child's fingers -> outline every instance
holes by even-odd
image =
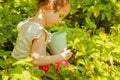
[[[72,53],[71,50],[66,50],[61,54],[64,59],[67,60],[71,57]]]

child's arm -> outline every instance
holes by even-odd
[[[43,34],[40,38],[36,39],[33,40],[33,43],[31,52],[31,56],[33,59],[32,63],[37,66],[44,65],[52,64],[53,63],[64,60],[67,60],[71,57],[72,53],[70,50],[67,50],[58,55],[46,56],[45,54],[45,56],[41,54],[41,51],[45,49],[44,48],[43,46],[45,45],[45,34]]]

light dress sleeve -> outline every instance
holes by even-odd
[[[33,41],[34,39],[41,38],[43,36],[44,32],[43,27],[38,24],[31,22],[26,22],[26,23],[19,25],[18,35],[17,39],[16,44],[12,52],[12,55],[15,59],[20,60],[25,58],[30,55]],[[41,54],[45,53],[45,50],[41,50]],[[44,46],[45,44],[42,43],[41,45],[40,43],[39,45],[41,46],[43,44]]]
[[[38,24],[33,24],[29,26],[28,30],[26,35],[27,39],[29,42],[30,43],[32,44],[32,41],[35,39],[40,38],[43,34],[44,32],[43,27],[42,27]]]
[[[38,55],[46,55],[46,47],[48,35],[44,28],[42,27],[38,24],[39,25],[35,24],[34,26],[32,25],[33,26],[29,28],[27,38],[31,44],[32,45],[31,48],[31,53],[35,53],[34,52],[38,53]],[[37,39],[37,43],[36,40],[35,39]],[[34,41],[34,42],[33,43],[33,41]]]
[[[20,21],[17,25],[17,30],[19,31],[23,25],[27,22],[29,21],[27,20],[23,21]]]

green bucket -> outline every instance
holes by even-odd
[[[51,38],[51,40],[48,44],[48,46],[51,52],[52,50],[53,54],[60,54],[64,49],[65,48],[67,47],[66,38],[66,32],[64,31],[58,31],[60,32],[56,32],[52,33]]]

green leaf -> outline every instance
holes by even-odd
[[[86,23],[90,26],[90,28],[96,29],[97,26],[93,23],[89,17],[86,17],[85,19]]]
[[[88,10],[89,12],[93,12],[97,10],[96,9],[95,6],[91,6]]]
[[[4,62],[3,64],[4,60],[0,58],[0,68],[4,68],[3,69],[5,68],[5,64]]]
[[[83,56],[87,55],[85,52],[77,51],[75,55],[75,59],[77,59],[78,57],[78,59]]]
[[[95,12],[93,13],[96,18],[99,16],[100,12],[101,11],[95,10],[97,11],[93,11]]]
[[[104,41],[108,41],[108,37],[105,33],[101,32],[99,34],[100,38]]]
[[[105,14],[107,18],[108,21],[110,21],[112,17],[111,13],[109,12],[105,12]]]
[[[2,74],[2,80],[9,80],[9,76],[5,74]]]
[[[12,69],[11,74],[11,75],[17,73],[22,73],[23,69],[22,66],[17,65],[17,66]]]
[[[82,59],[78,59],[77,61],[77,65],[85,65],[85,61]]]
[[[120,46],[117,46],[111,51],[116,53],[119,54],[120,52]]]
[[[53,65],[50,66],[50,71],[49,71],[44,75],[46,76],[53,79],[57,78],[55,68],[55,66]]]
[[[85,55],[86,51],[86,48],[84,44],[79,45],[81,46],[81,50],[83,54],[84,53]]]
[[[82,72],[83,73],[85,73],[86,69],[84,67],[80,66],[78,66],[78,70]]]
[[[28,71],[24,70],[22,73],[22,74],[24,78],[24,80],[31,80],[31,73]]]
[[[30,66],[34,66],[30,63],[32,60],[32,58],[30,57],[28,57],[22,60],[20,60],[14,63],[13,66],[18,65],[25,65],[25,64]]]
[[[101,20],[104,20],[105,18],[105,14],[103,12],[102,15]]]
[[[0,2],[5,2],[2,0],[0,0]]]
[[[36,77],[39,77],[44,75],[45,74],[44,71],[40,70],[34,70],[34,73]]]

